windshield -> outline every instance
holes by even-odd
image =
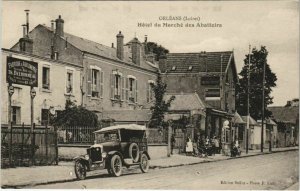
[[[96,136],[96,143],[99,143],[108,142],[120,140],[119,139],[118,131],[111,131],[113,132],[98,133],[94,136]]]

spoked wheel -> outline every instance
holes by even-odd
[[[76,161],[75,164],[75,172],[77,179],[82,180],[84,180],[86,177],[86,169],[85,165],[81,162],[80,161]]]
[[[148,158],[146,154],[142,154],[141,156],[140,167],[141,171],[144,173],[148,172],[149,168],[149,162]]]
[[[111,169],[112,175],[117,177],[121,175],[122,173],[122,161],[120,156],[118,155],[114,155],[111,159]]]

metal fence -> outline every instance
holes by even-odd
[[[83,126],[60,126],[62,127],[57,127],[58,141],[59,144],[91,144],[94,142],[95,138],[95,136],[93,132],[99,129],[100,128],[95,127]]]
[[[57,135],[53,129],[47,128],[41,128],[35,129],[31,132],[30,128],[23,125],[20,127],[13,127],[10,129],[6,127],[1,127],[1,168],[20,166],[43,165],[57,164],[58,160],[57,139]]]

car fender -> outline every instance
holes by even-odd
[[[106,162],[105,166],[108,167],[110,166],[110,160],[112,156],[116,154],[120,156],[122,161],[123,161],[124,164],[124,159],[122,154],[118,151],[110,151],[106,154],[108,155],[105,161],[106,161],[105,164]]]
[[[141,151],[140,154],[140,160],[143,153],[144,154],[148,157],[148,160],[152,159],[150,157],[150,156],[147,151]]]
[[[82,156],[79,156],[72,159],[76,162],[78,161],[81,162],[85,165],[86,165],[88,170],[90,170],[90,161],[86,159],[85,158],[83,154]]]

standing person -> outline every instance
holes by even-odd
[[[212,143],[212,154],[215,155],[217,150],[216,149],[216,143],[215,139],[216,141],[216,136],[213,136]]]
[[[214,151],[218,154],[220,154],[220,146],[218,137],[215,137],[214,141],[215,143],[214,142],[215,146],[215,150],[217,151]]]
[[[175,139],[174,134],[172,134],[171,139],[171,154],[173,154],[173,148],[174,150],[176,140]]]

